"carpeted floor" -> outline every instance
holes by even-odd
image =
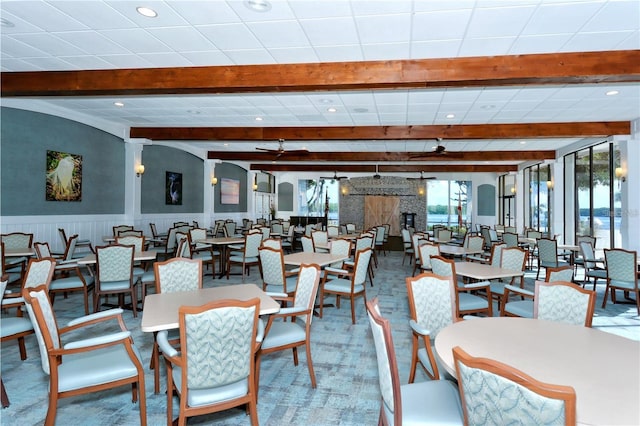
[[[357,323],[352,326],[348,301],[343,301],[341,309],[325,308],[324,319],[315,318],[312,327],[312,353],[318,388],[311,388],[304,351],[300,352],[300,364],[295,368],[290,350],[264,356],[262,361],[258,407],[259,423],[265,425],[377,425],[380,402],[375,355],[362,299],[356,301]],[[36,340],[33,335],[27,338],[28,360],[20,361],[17,343],[13,341],[2,343],[2,377],[12,405],[0,411],[0,422],[4,425],[38,425],[43,423],[48,405],[48,377],[42,371]],[[367,287],[367,298],[379,297],[382,314],[390,319],[402,383],[407,382],[410,357],[410,334],[408,326],[408,307],[406,297],[405,277],[411,274],[412,266],[402,264],[402,253],[392,252],[385,256],[381,256],[373,287]],[[63,425],[131,425],[140,423],[138,405],[131,402],[130,387],[122,388],[61,400],[58,405],[57,423]],[[162,369],[162,393],[153,395],[153,373],[148,368],[153,336],[140,331],[140,317],[134,318],[129,310],[123,316],[143,356],[147,372],[145,379],[149,425],[166,424],[166,382],[164,365]],[[599,308],[605,285],[599,285],[593,327],[640,341],[640,320],[634,306],[608,304],[605,310]],[[251,422],[243,409],[233,409],[222,413],[189,419],[189,424],[247,425]],[[57,298],[54,306],[60,326],[83,313],[81,295],[71,294],[68,299]],[[205,287],[240,283],[240,277],[232,276],[230,280],[213,280],[208,275],[205,279]],[[247,282],[260,282],[258,271],[255,267]],[[526,286],[533,288],[533,278],[527,273]],[[419,372],[416,381],[426,380],[426,376]],[[178,406],[174,402],[174,415]]]

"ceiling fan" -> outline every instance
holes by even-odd
[[[284,139],[279,139],[278,141],[279,145],[278,149],[271,149],[259,147],[256,147],[256,150],[265,151],[271,153],[276,154],[276,158],[278,158],[284,154],[307,154],[310,152],[306,149],[292,150],[284,150]]]
[[[346,176],[337,176],[337,172],[334,171],[334,176],[332,177],[319,177],[322,179],[334,181],[339,181],[344,179],[348,179],[348,177]]]
[[[381,176],[378,171],[378,166],[376,163],[376,172],[373,176],[373,179],[381,179]]]
[[[427,177],[423,175],[423,171],[420,171],[420,176],[418,177],[408,177],[405,179],[410,180],[421,180],[419,181],[428,180],[433,180],[437,178],[433,176]]]
[[[462,153],[457,152],[451,153],[453,152],[447,152],[445,147],[441,143],[443,139],[441,138],[436,138],[437,144],[432,151],[425,152],[419,153],[415,153],[410,156],[413,158],[419,158],[434,157],[443,156],[460,157]]]

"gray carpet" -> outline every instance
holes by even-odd
[[[380,402],[375,356],[362,298],[356,301],[357,325],[351,325],[349,303],[343,300],[341,309],[325,308],[324,319],[315,318],[312,327],[312,352],[317,381],[317,389],[311,388],[304,351],[300,352],[300,364],[295,368],[290,350],[264,356],[262,361],[258,407],[259,422],[263,425],[377,425]],[[0,411],[0,420],[3,425],[37,425],[43,423],[48,405],[47,389],[48,377],[42,371],[35,337],[30,335],[27,339],[28,360],[20,361],[17,343],[13,341],[2,344],[2,376],[12,405]],[[407,322],[408,310],[404,277],[411,274],[412,267],[406,263],[403,267],[401,253],[393,252],[381,257],[373,287],[367,287],[367,298],[379,297],[382,313],[391,320],[402,383],[407,382],[410,358],[410,335]],[[131,425],[139,423],[138,405],[131,402],[130,386],[113,390],[60,400],[56,422],[62,425]],[[124,315],[127,325],[133,334],[136,345],[140,347],[147,371],[145,378],[147,401],[148,425],[166,424],[166,382],[164,365],[162,369],[162,394],[153,394],[153,375],[148,366],[152,343],[152,335],[140,332],[140,317],[134,318],[129,310]],[[599,309],[605,285],[599,285],[596,314],[593,321],[593,327],[640,341],[640,320],[633,305],[608,305],[606,310]],[[233,409],[222,413],[189,419],[189,424],[247,425],[251,422],[243,409]],[[60,326],[83,313],[81,295],[71,294],[67,300],[58,295],[54,306]],[[230,280],[213,280],[209,276],[205,278],[205,286],[227,285],[240,282],[240,277],[232,276]],[[247,282],[259,282],[258,272],[255,268]],[[533,287],[533,280],[528,272],[526,281],[528,289]],[[425,376],[419,371],[416,381],[427,380]],[[174,414],[177,414],[177,398],[174,402]]]

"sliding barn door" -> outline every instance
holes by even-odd
[[[390,224],[390,235],[399,235],[400,233],[399,227],[400,207],[400,197],[394,196],[365,196],[364,209],[364,228],[368,229],[374,226],[385,224]]]

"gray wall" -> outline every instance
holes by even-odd
[[[141,213],[145,214],[152,213],[185,213],[202,212],[204,207],[204,175],[203,160],[187,152],[169,147],[149,145],[144,147],[142,153],[142,162],[145,166],[145,172],[141,178]],[[166,171],[182,173],[182,205],[177,205],[166,204],[165,193]]]
[[[495,216],[496,190],[495,185],[484,184],[478,186],[477,209],[477,215],[482,216]]]
[[[32,215],[109,214],[124,214],[124,178],[125,150],[124,143],[121,139],[102,131],[77,122],[45,114],[4,107],[0,109],[1,130],[0,135],[1,168],[0,173],[0,214],[6,216]],[[54,201],[46,201],[45,191],[46,157],[47,150],[59,151],[82,156],[82,200],[77,202]]]
[[[218,183],[215,188],[214,193],[214,210],[216,213],[225,212],[247,212],[247,170],[234,164],[223,162],[215,166],[215,174],[218,179]],[[240,187],[239,204],[235,205],[229,204],[220,204],[220,183],[222,178],[234,179],[240,181]]]

